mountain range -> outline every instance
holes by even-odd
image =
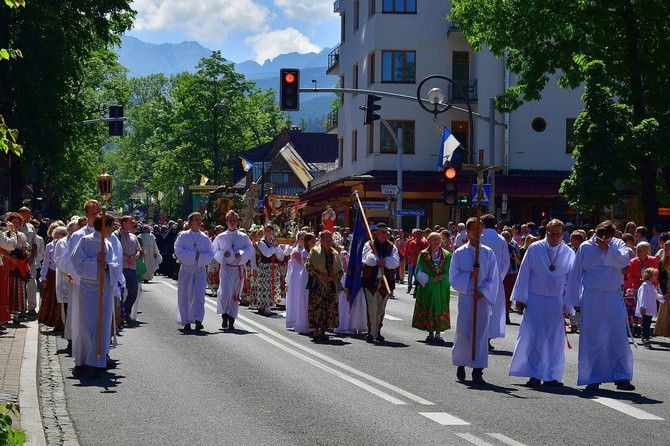
[[[162,73],[168,76],[182,72],[195,72],[195,67],[202,58],[211,56],[212,51],[197,42],[187,41],[177,44],[156,44],[144,42],[131,36],[123,36],[121,46],[115,48],[120,63],[127,68],[129,77],[141,77],[156,73]],[[250,60],[235,64],[235,70],[244,75],[247,80],[254,81],[261,90],[273,89],[278,93],[280,68],[299,68],[301,72],[300,87],[305,88],[313,88],[315,79],[317,87],[332,88],[337,84],[338,77],[326,75],[328,55],[332,48],[326,48],[319,53],[310,53],[304,54],[294,53],[282,54],[271,60],[266,60],[262,65]],[[331,103],[335,98],[334,94],[316,93],[300,93],[300,110],[296,112],[287,112],[294,124],[302,124],[305,131],[324,132],[323,122],[330,109]]]

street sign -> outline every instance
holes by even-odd
[[[388,209],[388,205],[389,206],[387,202],[363,202],[362,205],[364,209]],[[352,207],[356,208],[359,206],[355,203]]]
[[[398,216],[425,216],[425,211],[420,209],[396,209],[395,211],[395,215]]]
[[[473,184],[472,187],[471,197],[472,197],[471,201],[473,205],[480,205],[485,206],[489,204],[490,202],[491,184],[483,184],[483,197],[481,201],[478,201],[477,197],[478,193],[476,184]]]
[[[400,191],[400,190],[397,185],[391,184],[387,184],[389,185],[382,185],[381,188],[381,194],[386,195],[397,195]]]

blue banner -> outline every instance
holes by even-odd
[[[361,279],[363,265],[362,260],[362,253],[365,243],[369,241],[368,234],[365,225],[365,220],[360,209],[357,209],[354,227],[352,232],[353,238],[350,249],[350,254],[345,284],[345,288],[349,290],[350,296],[349,304],[352,305],[361,287],[360,283]]]

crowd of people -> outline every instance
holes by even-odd
[[[231,210],[225,216],[226,227],[204,228],[202,215],[194,211],[186,220],[151,226],[132,216],[102,218],[100,203],[91,199],[84,204],[84,216],[51,222],[25,208],[6,214],[0,234],[0,323],[17,323],[31,317],[65,336],[75,363],[73,374],[99,376],[102,371],[117,365],[108,355],[116,332],[135,323],[142,284],[151,282],[155,273],[178,280],[177,322],[183,334],[204,329],[206,288],[215,289],[222,330],[234,330],[241,305],[271,317],[276,306],[284,301],[286,328],[311,337],[315,343],[326,342],[331,334],[361,336],[368,343],[386,342],[382,331],[386,306],[396,287],[405,284],[415,300],[411,326],[425,333],[427,344],[444,344],[443,332],[451,329],[450,294],[452,287],[458,294],[458,314],[453,339],[452,358],[458,381],[466,380],[466,367],[472,369],[472,383],[483,384],[493,339],[504,338],[511,311],[523,315],[509,370],[511,376],[528,377],[527,386],[563,386],[566,332],[580,333],[578,384],[595,391],[603,383],[614,382],[619,390],[632,390],[633,356],[628,342],[638,335],[645,346],[652,349],[651,336],[670,336],[670,303],[664,302],[670,294],[670,234],[655,226],[648,242],[646,227],[605,221],[589,231],[558,220],[508,226],[489,214],[460,223],[404,232],[378,221],[363,238],[335,225],[333,209],[324,211],[323,230],[315,234],[306,226],[289,242],[275,238],[276,227],[270,222],[245,230],[239,228],[239,215]],[[42,298],[37,313],[37,290]]]

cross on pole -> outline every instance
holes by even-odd
[[[472,171],[476,171],[477,175],[477,203],[475,206],[475,226],[470,243],[475,246],[475,253],[473,266],[473,270],[479,268],[481,226],[481,208],[479,204],[483,201],[484,195],[484,191],[483,186],[484,182],[483,175],[484,171],[496,171],[500,169],[498,165],[484,166],[484,149],[479,149],[478,154],[478,164],[464,164],[461,170]],[[477,326],[478,300],[476,297],[478,293],[478,274],[473,277],[473,297],[474,301],[472,323],[471,358],[474,362],[476,355],[477,338],[476,334]]]

